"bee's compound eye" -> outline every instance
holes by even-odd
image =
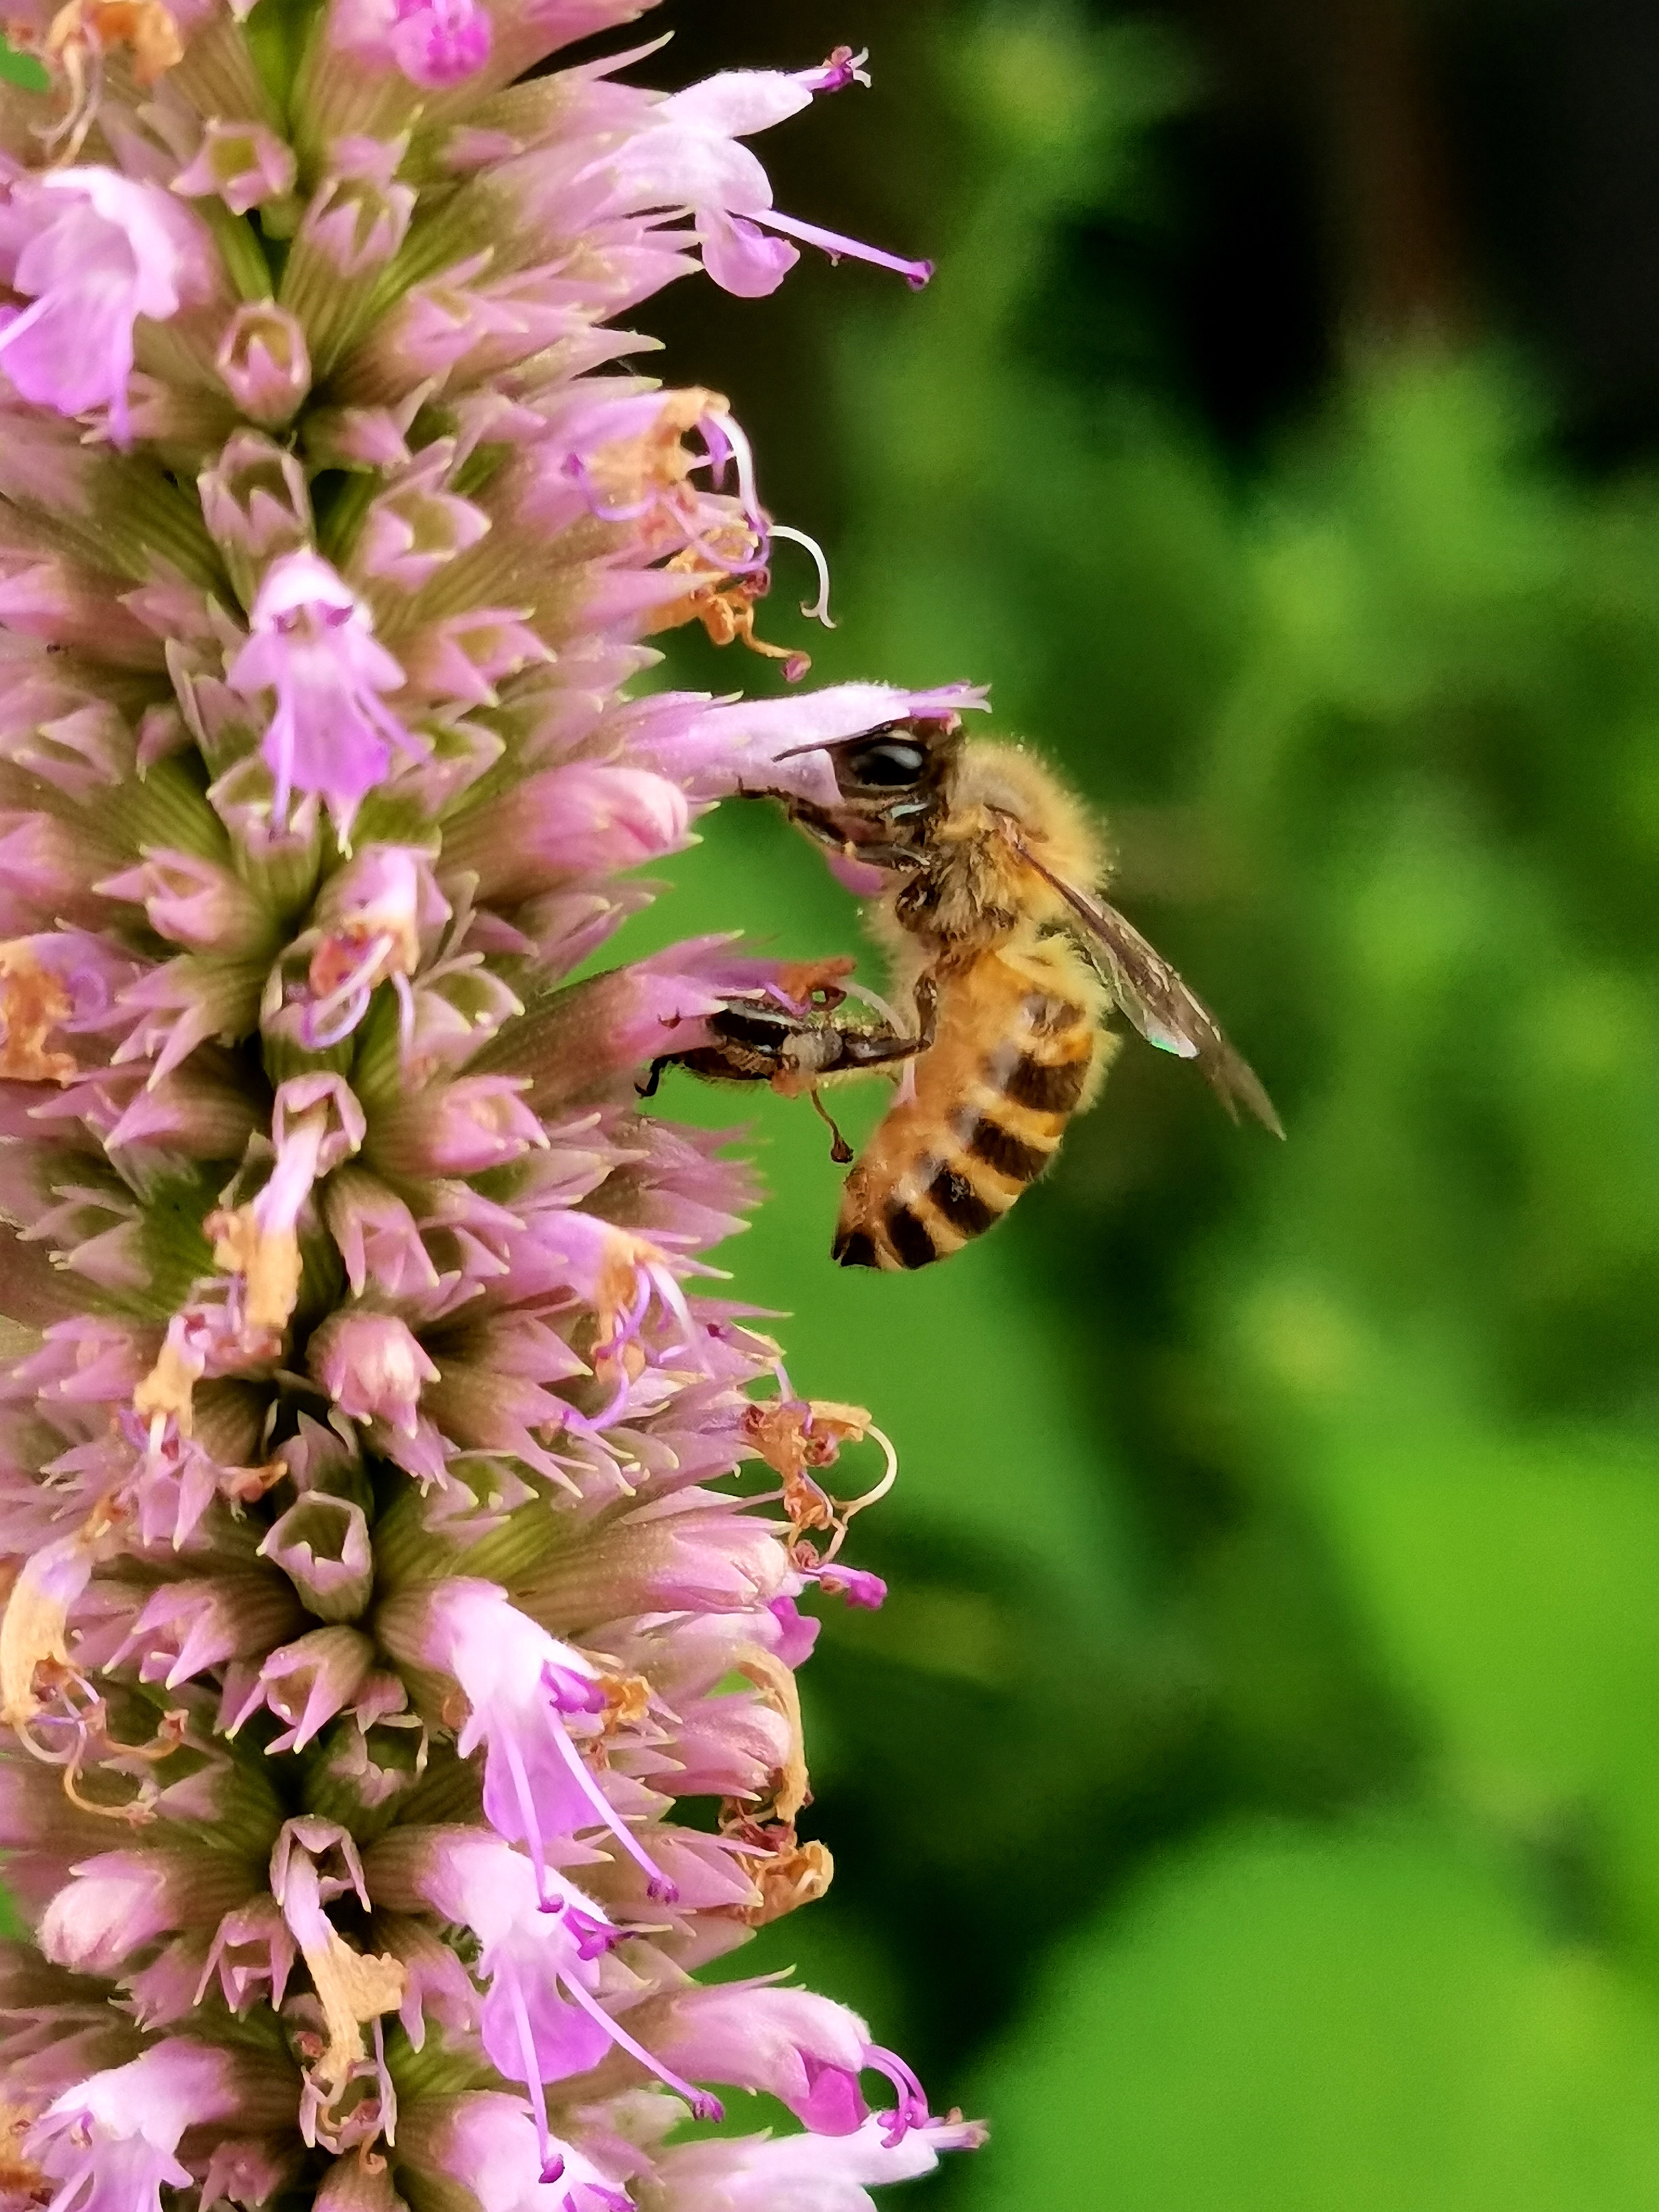
[[[896,736],[878,736],[847,753],[845,763],[852,779],[863,785],[887,789],[911,788],[920,781],[927,767],[928,757],[926,748],[915,741]]]

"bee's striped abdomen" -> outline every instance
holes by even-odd
[[[1070,1116],[1085,1099],[1101,1044],[1098,1004],[1091,993],[1071,989],[1072,975],[1055,961],[1040,963],[1055,976],[1053,986],[1036,988],[1027,962],[1018,967],[994,955],[948,981],[941,996],[938,1040],[917,1064],[915,1097],[890,1110],[847,1182],[833,1255],[844,1266],[912,1271],[956,1251],[999,1220],[1052,1158]]]

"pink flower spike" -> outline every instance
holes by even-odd
[[[417,744],[380,697],[402,687],[404,673],[393,657],[374,641],[370,612],[328,563],[310,551],[298,551],[276,559],[264,574],[250,614],[251,636],[227,672],[230,687],[246,698],[274,691],[276,706],[259,749],[275,781],[271,818],[277,828],[285,824],[294,791],[322,795],[344,844],[362,798],[386,778],[394,750],[414,755]]]
[[[108,405],[111,436],[118,446],[131,441],[126,387],[134,362],[134,327],[140,318],[166,321],[189,299],[204,299],[213,288],[211,251],[197,220],[161,188],[101,167],[70,167],[13,185],[11,201],[0,217],[0,246],[16,253],[11,288],[33,301],[0,330],[0,364],[20,394],[68,416]]]
[[[734,793],[839,805],[849,744],[947,738],[981,693],[866,683],[761,701],[661,688],[654,639],[688,621],[777,661],[769,692],[807,665],[758,615],[831,620],[823,549],[768,512],[764,467],[719,392],[642,374],[632,309],[681,276],[762,295],[811,246],[924,270],[777,212],[754,135],[867,80],[863,53],[838,46],[814,68],[728,70],[676,93],[609,32],[661,0],[302,0],[292,40],[251,0],[22,0],[15,35],[54,64],[58,123],[17,110],[0,154],[0,1873],[21,1940],[0,1943],[0,2212],[850,2212],[979,2131],[931,2119],[915,2078],[851,2013],[809,1992],[704,1972],[830,1883],[830,1850],[796,1826],[812,1794],[799,1680],[832,1595],[871,1607],[883,1585],[838,1559],[858,1498],[813,1480],[868,1415],[795,1401],[768,1322],[713,1262],[760,1195],[754,1164],[641,1097],[744,1030],[823,1022],[849,996],[896,1020],[832,943],[756,950],[714,936],[597,973],[590,957],[659,890],[635,872],[690,843],[704,811]],[[684,2144],[684,2121],[719,2122],[726,2087],[777,2099],[782,2140]]]
[[[425,89],[445,90],[464,81],[483,65],[491,50],[490,18],[477,0],[398,0],[397,21],[390,34],[390,51],[398,67],[411,82]]]

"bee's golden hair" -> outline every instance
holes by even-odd
[[[1109,869],[1103,837],[1085,806],[1042,760],[1016,744],[975,739],[965,744],[952,769],[947,794],[950,814],[963,815],[981,805],[1014,817],[1047,867],[1066,881],[1090,890],[1099,886]]]

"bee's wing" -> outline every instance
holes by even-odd
[[[1242,1104],[1273,1133],[1283,1138],[1284,1127],[1262,1085],[1206,1008],[1144,936],[1115,908],[1084,893],[1044,866],[1015,830],[1008,834],[1024,859],[1059,892],[1085,932],[1118,1005],[1141,1035],[1158,1048],[1196,1063],[1232,1117]]]

